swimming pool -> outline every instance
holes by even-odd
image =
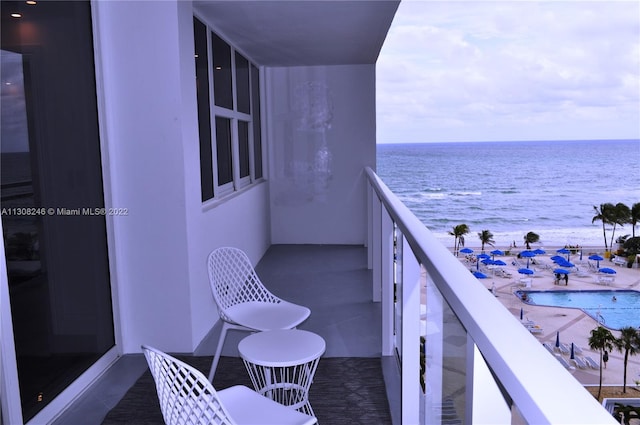
[[[632,290],[599,290],[577,291],[565,290],[543,291],[521,291],[515,293],[520,297],[526,293],[528,299],[525,303],[536,305],[581,309],[588,315],[608,328],[616,330],[630,326],[638,329],[640,325],[640,292]]]

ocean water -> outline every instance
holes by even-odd
[[[624,203],[629,206],[640,202],[640,140],[624,141],[597,141],[486,142],[403,144],[383,144],[377,146],[377,173],[385,183],[445,246],[452,247],[455,239],[447,233],[456,225],[464,223],[470,227],[470,233],[465,236],[465,247],[480,247],[478,233],[485,229],[494,233],[495,247],[508,247],[512,242],[522,247],[524,235],[531,230],[540,236],[539,246],[553,246],[576,245],[605,248],[601,221],[592,222],[595,212],[593,207],[605,203]],[[617,226],[614,240],[619,236],[632,233],[631,224],[623,227]],[[612,229],[607,225],[607,242],[611,239]],[[636,226],[636,235],[640,235],[640,226]]]

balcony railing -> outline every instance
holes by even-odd
[[[403,424],[443,424],[466,423],[517,424],[615,424],[614,419],[560,363],[556,361],[511,313],[503,307],[431,233],[388,188],[371,169],[367,167],[368,184],[369,262],[374,278],[374,299],[382,302],[383,326],[383,356],[397,356],[401,378],[401,415]]]

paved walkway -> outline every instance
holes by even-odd
[[[521,308],[524,318],[535,322],[543,331],[533,334],[540,342],[555,346],[557,332],[560,332],[560,341],[570,347],[572,342],[583,351],[579,357],[589,356],[598,363],[600,358],[599,353],[590,349],[588,345],[589,332],[597,326],[597,322],[579,309],[529,305],[521,301],[513,292],[518,289],[524,289],[520,280],[523,276],[517,272],[518,266],[512,264],[514,257],[495,257],[504,260],[508,266],[501,266],[512,277],[498,277],[487,271],[488,278],[478,280],[489,289],[495,284],[497,299],[519,319]],[[615,276],[609,284],[598,283],[597,273],[584,273],[581,278],[574,273],[570,273],[568,286],[554,284],[553,268],[545,269],[541,263],[553,265],[549,257],[555,255],[555,250],[547,250],[547,254],[537,257],[537,264],[531,264],[529,268],[537,270],[531,278],[531,289],[538,290],[570,289],[576,290],[615,289],[631,289],[640,290],[640,269],[636,268],[631,269],[615,265],[607,260],[600,262],[600,267],[609,267],[617,270]],[[603,372],[603,385],[623,385],[623,354],[614,350],[609,356],[609,360]],[[572,372],[578,381],[585,385],[597,385],[599,380],[599,370],[588,368],[584,369],[576,368]],[[640,356],[632,356],[628,360],[627,386],[636,386],[635,381],[640,379]],[[584,260],[581,264],[575,256],[571,258],[582,272],[588,271],[587,255],[583,256]],[[467,264],[461,256],[460,260],[474,270],[476,265]],[[569,354],[563,354],[564,359],[569,361]],[[619,336],[619,332],[613,331],[614,336]],[[520,261],[526,263],[526,259]]]

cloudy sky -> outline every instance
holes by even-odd
[[[581,2],[565,0],[547,1],[462,1],[402,0],[377,63],[377,111],[378,143],[414,142],[545,140],[640,138],[640,2],[634,0]]]

